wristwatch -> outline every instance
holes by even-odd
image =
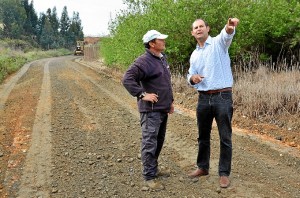
[[[139,96],[139,97],[137,98],[142,99],[144,96],[145,98],[146,92],[142,92]]]

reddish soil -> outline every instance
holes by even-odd
[[[69,56],[40,60],[26,65],[16,74],[7,79],[0,87],[0,197],[139,197],[265,197],[300,197],[300,171],[299,132],[293,131],[285,131],[275,126],[258,124],[246,118],[239,116],[237,111],[234,118],[233,150],[233,161],[230,187],[226,189],[219,188],[217,169],[218,169],[219,141],[216,127],[212,127],[211,148],[212,149],[210,175],[192,180],[187,178],[186,174],[195,168],[197,148],[197,130],[194,110],[197,96],[190,88],[187,94],[175,89],[176,112],[170,115],[165,145],[159,160],[159,168],[167,170],[171,173],[170,177],[159,177],[166,190],[158,191],[153,191],[146,187],[141,176],[139,115],[137,111],[135,98],[131,97],[120,83],[121,74],[104,66],[100,61],[91,62],[75,61],[76,57]]]

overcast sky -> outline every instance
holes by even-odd
[[[52,10],[55,5],[58,17],[60,18],[64,6],[68,6],[67,7],[68,14],[70,18],[73,16],[73,11],[79,12],[79,16],[82,22],[83,31],[86,36],[97,36],[105,34],[108,34],[108,24],[110,17],[114,18],[116,13],[120,11],[121,9],[125,9],[127,7],[123,4],[123,0],[33,0],[34,8],[38,15],[38,17],[41,12],[45,13],[49,7]]]

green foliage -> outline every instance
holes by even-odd
[[[83,33],[79,13],[73,13],[73,17],[71,20],[68,16],[67,7],[65,6],[63,10],[61,20],[57,17],[56,6],[52,9],[48,8],[46,13],[41,13],[39,18],[34,9],[33,0],[30,4],[27,0],[0,0],[0,25],[4,27],[0,29],[0,39],[4,39],[6,38],[23,40],[31,43],[31,45],[37,46],[38,45],[44,49],[57,49],[63,47],[73,49],[76,44],[76,40],[83,40]]]
[[[71,21],[70,26],[68,30],[68,36],[67,41],[69,41],[69,44],[72,46],[74,39],[75,41],[79,40],[83,40],[84,38],[83,32],[81,24],[81,20],[78,12],[73,12],[73,16]]]
[[[37,27],[38,19],[37,14],[35,12],[33,5],[33,1],[29,4],[28,0],[23,0],[22,2],[26,13],[26,17],[25,21],[23,25],[25,33],[29,36],[38,34],[37,33],[36,28]]]
[[[30,47],[29,49],[30,44],[20,40],[11,40],[7,39],[4,41],[5,40],[0,40],[0,83],[9,75],[19,70],[19,68],[23,66],[26,63],[35,60],[39,59],[44,58],[59,56],[72,54],[72,51],[71,51],[64,49],[63,49],[43,51]],[[24,47],[28,50],[28,51],[24,53],[20,48],[19,48],[21,44]]]
[[[26,19],[26,15],[25,11],[22,7],[21,1],[17,0],[2,0],[0,3],[0,16],[1,20],[5,25],[5,26],[2,33],[6,38],[10,38],[19,39],[20,37],[24,32],[23,28],[23,24],[24,24]]]
[[[43,49],[47,49],[47,50],[55,48],[57,44],[56,45],[55,38],[55,31],[52,27],[50,22],[48,18],[46,18],[44,24],[44,26],[40,35],[39,43]]]
[[[63,9],[60,20],[60,32],[61,36],[65,39],[67,38],[68,30],[70,26],[70,20],[68,14],[67,8],[66,5]]]
[[[35,48],[31,45],[32,44],[23,40],[13,39],[3,39],[5,40],[1,40],[4,42],[0,42],[0,44],[1,44],[3,48],[8,48],[12,50],[21,51],[26,51],[24,52],[32,50]]]
[[[20,65],[24,65],[24,64],[26,61],[25,57],[19,56],[14,56],[16,55],[11,56],[6,54],[0,56],[0,82],[8,75],[16,71],[20,68]]]
[[[230,54],[234,61],[243,58],[244,54],[251,55],[251,51],[262,53],[262,59],[269,59],[265,57],[273,56],[273,59],[284,54],[288,58],[288,54],[283,52],[297,52],[300,47],[300,8],[300,4],[298,0],[269,0],[265,1],[247,0],[144,0],[125,0],[128,9],[121,11],[117,17],[110,22],[110,29],[111,37],[103,39],[101,43],[100,51],[105,61],[110,64],[116,64],[125,69],[132,63],[132,61],[144,51],[144,47],[141,39],[146,32],[151,29],[155,29],[170,36],[166,40],[167,44],[167,48],[166,52],[173,71],[183,73],[187,70],[189,63],[189,56],[194,49],[196,44],[195,40],[191,35],[191,25],[195,19],[201,18],[208,22],[211,29],[210,36],[216,36],[225,25],[229,17],[236,17],[240,19],[240,23],[236,31],[236,35],[230,49]]]

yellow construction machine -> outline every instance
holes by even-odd
[[[77,43],[76,48],[74,52],[74,55],[84,55],[84,41],[76,41],[76,45]]]

